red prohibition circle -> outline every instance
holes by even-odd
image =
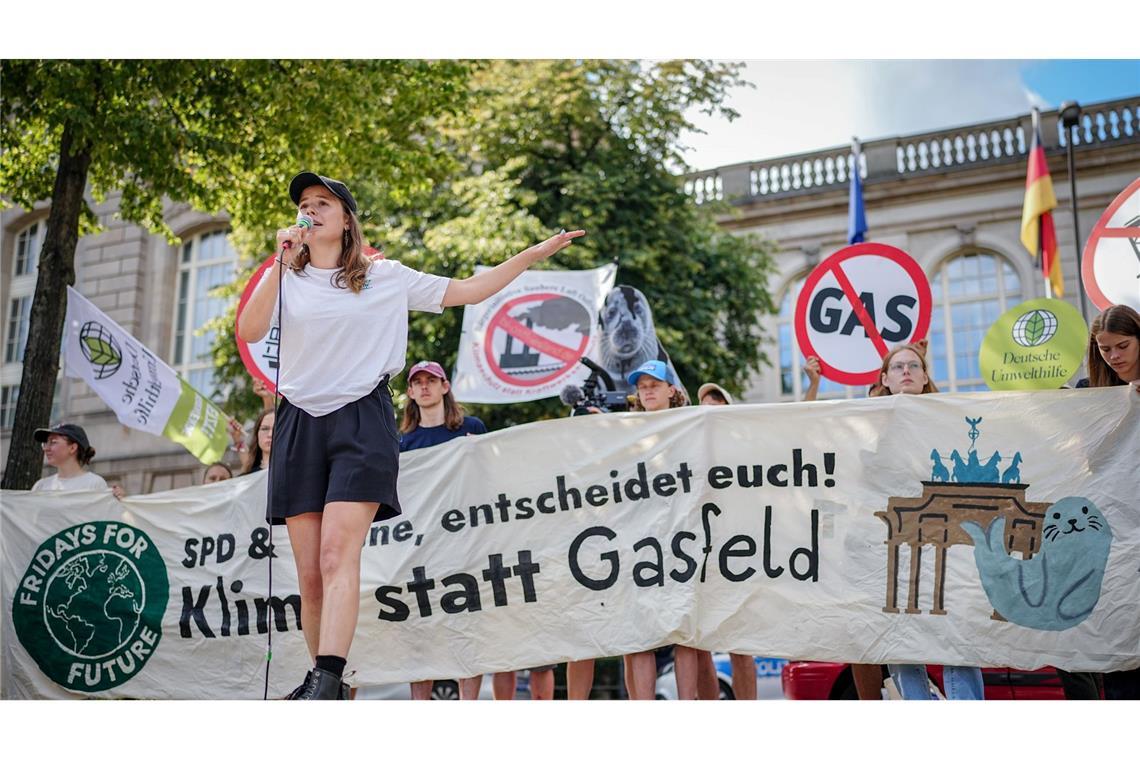
[[[243,364],[251,376],[261,380],[272,393],[276,393],[276,387],[273,381],[265,375],[253,357],[248,344],[237,335],[237,325],[241,315],[248,301],[267,270],[271,267],[276,256],[269,256],[251,276],[240,298],[236,312],[234,328],[234,338]],[[376,261],[384,258],[383,253],[377,249],[370,246],[364,246],[363,253],[371,260]]]
[[[853,258],[865,256],[875,256],[887,259],[902,268],[914,284],[918,299],[918,313],[913,332],[907,342],[914,342],[925,337],[931,320],[933,300],[929,282],[920,265],[903,250],[881,243],[859,243],[840,250],[819,264],[807,277],[798,297],[794,317],[794,327],[799,349],[804,356],[817,356],[822,375],[828,379],[848,385],[867,385],[877,381],[880,373],[878,368],[859,373],[853,373],[838,369],[815,350],[808,335],[806,319],[810,298],[816,286],[825,275],[834,271],[847,300],[851,302],[856,315],[881,356],[886,356],[888,350],[879,330],[874,324],[843,270],[839,265]]]
[[[1134,195],[1140,192],[1140,177],[1125,188],[1113,201],[1099,219],[1090,234],[1083,251],[1081,271],[1084,289],[1097,308],[1104,310],[1114,305],[1102,291],[1095,277],[1094,261],[1099,241],[1104,238],[1127,237],[1140,238],[1140,228],[1109,228],[1108,223],[1123,204]]]
[[[516,387],[533,387],[549,383],[574,369],[578,361],[584,354],[589,342],[589,335],[584,336],[576,349],[555,342],[538,335],[509,316],[510,310],[522,303],[539,302],[562,297],[552,292],[519,296],[503,304],[487,324],[483,341],[484,355],[488,367],[500,381]],[[563,360],[564,366],[558,370],[541,378],[530,380],[523,380],[513,377],[502,370],[494,356],[492,349],[492,337],[496,329],[502,329],[533,348],[552,357]]]

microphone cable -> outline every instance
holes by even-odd
[[[271,506],[272,502],[272,480],[267,469],[267,500],[268,566],[267,613],[267,646],[264,681],[263,701],[267,701],[272,654],[273,608],[273,560],[274,556],[273,525]],[[283,279],[285,264],[282,258],[284,251],[278,258],[279,267],[278,278],[277,316],[278,340],[278,351],[274,377],[273,402],[274,426],[276,429],[280,394],[279,391],[282,356],[283,334],[282,311],[283,305]]]

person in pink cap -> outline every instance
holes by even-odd
[[[466,415],[464,409],[454,398],[446,372],[439,363],[432,361],[419,361],[408,370],[407,399],[400,426],[400,452],[431,447],[467,435],[486,434],[486,426],[479,418]],[[460,699],[476,699],[481,685],[482,676],[459,679]],[[411,683],[411,696],[413,700],[430,700],[434,681],[427,680]]]
[[[455,400],[445,371],[439,363],[432,361],[420,361],[408,370],[407,399],[400,427],[400,452],[435,446],[461,436],[487,433],[486,425],[478,418],[466,415],[462,406]]]
[[[432,361],[420,361],[408,370],[407,401],[400,427],[400,452],[434,446],[464,435],[475,435],[487,432],[485,424],[476,417],[465,415],[463,407],[455,401],[446,373],[439,363]],[[411,683],[412,700],[430,699],[433,680]],[[482,676],[460,680],[460,697],[470,692],[474,681],[474,691],[477,696]]]

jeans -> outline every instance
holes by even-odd
[[[943,666],[943,680],[945,695],[948,700],[984,700],[984,695],[982,675],[980,668],[967,666]],[[893,680],[904,700],[927,700],[932,699],[928,682],[926,665],[889,665],[888,669]]]

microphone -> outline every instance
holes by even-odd
[[[573,408],[585,400],[585,395],[580,387],[575,385],[567,385],[560,390],[559,397],[562,403]]]
[[[302,230],[311,230],[313,225],[313,219],[304,213],[298,213],[295,224],[296,227]],[[292,243],[289,241],[285,241],[282,246],[285,251],[292,247]]]

